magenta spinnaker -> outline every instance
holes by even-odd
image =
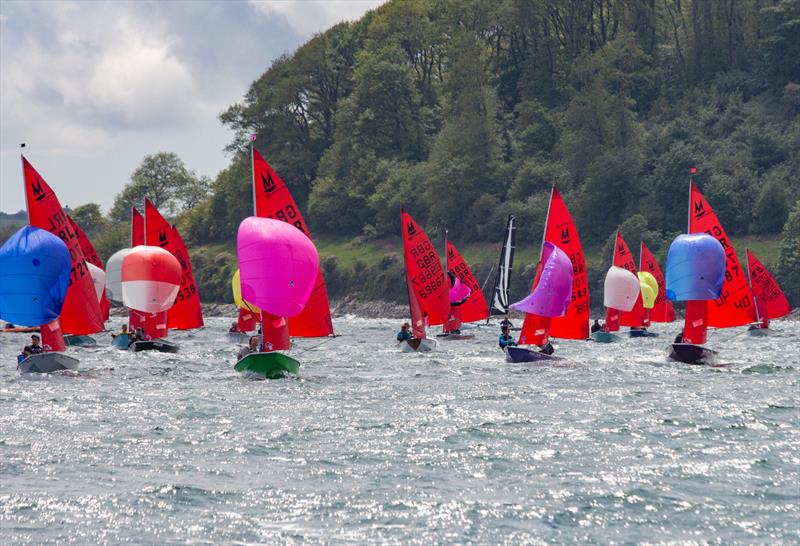
[[[237,246],[242,298],[274,316],[291,317],[298,315],[304,308],[315,285],[319,268],[319,257],[313,242],[302,232],[293,225],[275,219],[256,217],[248,217],[239,226],[237,238]]]

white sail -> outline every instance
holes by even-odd
[[[499,264],[497,272],[490,311],[490,315],[507,314],[509,309],[509,298],[508,291],[514,256],[515,244],[515,216],[509,216],[507,227],[505,240],[501,251]]]

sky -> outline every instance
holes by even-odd
[[[263,0],[219,1],[209,0],[66,2],[1,0],[0,5],[0,212],[14,212],[25,208],[20,160],[21,150],[59,196],[62,205],[73,207],[95,201],[107,211],[144,156],[163,151],[176,153],[192,171],[212,178],[230,162],[224,148],[233,138],[217,119],[219,114],[244,97],[250,83],[267,70],[274,59],[297,48],[314,35],[343,20],[355,20],[386,0]]]

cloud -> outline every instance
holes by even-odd
[[[148,129],[189,123],[198,116],[216,114],[215,110],[200,94],[190,66],[174,54],[175,41],[170,38],[164,25],[155,24],[129,9],[100,4],[59,4],[46,11],[37,9],[44,22],[43,32],[26,32],[23,15],[19,14],[20,26],[14,26],[15,13],[5,14],[4,34],[8,34],[2,46],[11,50],[2,55],[3,76],[0,88],[2,93],[4,133],[14,132],[60,153],[79,153],[107,142],[114,131]]]
[[[278,16],[284,18],[293,29],[303,35],[309,36],[317,32],[323,31],[341,21],[358,19],[366,12],[383,4],[387,0],[250,0],[250,4],[259,12],[268,16]]]

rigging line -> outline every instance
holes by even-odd
[[[298,354],[301,354],[306,352],[317,348],[332,340],[336,337],[342,337],[340,336],[329,336],[328,338],[321,342],[313,346],[298,350]]]

